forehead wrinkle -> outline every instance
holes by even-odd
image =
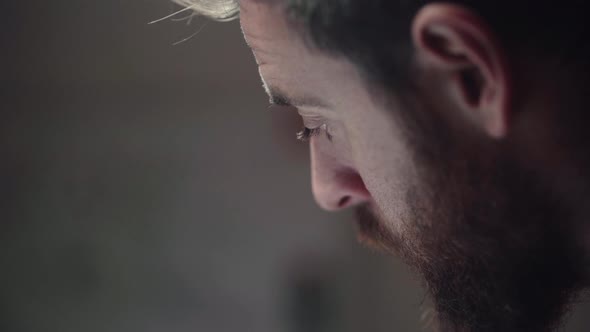
[[[262,54],[275,55],[279,53],[276,46],[273,48],[273,43],[277,38],[268,38],[264,39],[257,37],[253,37],[252,35],[244,34],[246,43],[253,52]]]
[[[276,6],[279,1],[269,0],[248,0],[249,4],[240,3],[244,14],[252,11],[251,15],[242,15],[240,20],[242,31],[248,45],[252,48],[258,48],[255,44],[266,43],[275,43],[284,40],[288,40],[292,39],[292,32],[286,22],[287,19],[285,14],[277,8],[283,6]]]
[[[275,49],[269,49],[262,46],[272,46],[270,42],[268,43],[261,42],[260,40],[254,39],[250,37],[246,37],[246,42],[249,47],[252,51],[258,65],[261,66],[266,65],[281,58],[281,55],[279,51]],[[272,39],[268,39],[269,41]]]
[[[242,29],[244,30],[243,33],[247,40],[252,41],[269,41],[273,39],[273,38],[263,35],[265,34],[254,33],[250,31],[247,31],[247,29]]]

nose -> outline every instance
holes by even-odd
[[[362,179],[358,172],[344,161],[335,150],[321,142],[322,137],[313,137],[310,142],[312,190],[315,200],[320,207],[328,211],[335,211],[368,202],[372,197],[366,188]]]

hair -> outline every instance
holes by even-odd
[[[347,58],[357,65],[370,81],[381,83],[388,87],[403,88],[410,80],[410,64],[413,48],[410,38],[411,21],[419,8],[435,0],[271,0],[284,6],[289,19],[296,23],[306,40],[310,40],[313,47],[331,54]],[[586,0],[566,0],[560,3],[550,1],[476,0],[449,0],[449,2],[468,7],[480,15],[496,33],[503,45],[513,54],[534,53],[536,58],[548,57],[566,63],[586,63],[590,47],[586,40],[590,25],[586,19]],[[220,21],[226,21],[237,18],[239,14],[239,0],[172,0],[177,3],[191,8],[198,14]]]
[[[360,232],[380,246],[394,248],[409,260],[414,259],[414,267],[421,269],[440,316],[441,331],[546,331],[557,324],[576,292],[585,285],[585,263],[570,235],[575,233],[563,221],[567,215],[557,199],[548,194],[531,174],[512,164],[507,156],[485,166],[463,163],[480,159],[464,157],[452,147],[460,146],[445,129],[444,120],[432,116],[437,112],[428,112],[428,117],[416,107],[406,107],[413,112],[397,112],[404,125],[416,130],[409,130],[413,135],[408,138],[415,146],[417,160],[422,160],[420,170],[430,185],[423,190],[437,198],[430,207],[416,198],[420,192],[414,188],[408,195],[416,219],[429,217],[438,221],[416,231],[414,245],[410,246],[403,238],[397,239],[366,210],[360,210]],[[410,32],[412,21],[419,8],[435,0],[255,0],[273,2],[284,6],[287,17],[313,47],[333,55],[345,57],[358,66],[369,81],[380,84],[387,88],[404,89],[411,85],[411,67],[414,49]],[[585,41],[590,25],[586,20],[585,0],[564,0],[560,3],[541,0],[446,0],[467,7],[479,14],[494,32],[511,57],[558,60],[562,63],[586,64],[589,46]],[[193,7],[199,13],[217,20],[226,20],[239,12],[239,0],[173,0]],[[580,151],[587,151],[588,134],[580,115],[588,117],[587,112],[570,114],[564,133],[573,128],[580,133]],[[430,210],[431,216],[423,216],[425,207]],[[459,183],[464,173],[466,184]],[[425,220],[416,225],[429,225]],[[529,235],[531,242],[522,241]]]
[[[208,17],[218,21],[229,21],[235,19],[239,16],[239,7],[238,0],[171,0],[174,2],[182,6],[192,9],[196,14]]]

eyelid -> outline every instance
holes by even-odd
[[[303,129],[296,133],[297,139],[301,141],[308,141],[312,137],[322,133],[322,131],[325,133],[328,140],[332,141],[332,135],[331,135],[323,117],[316,115],[308,115],[302,112],[297,108],[291,105],[286,105],[271,103],[268,107],[269,110],[274,111],[278,111],[293,110],[297,111],[302,118],[304,126]]]
[[[296,135],[298,140],[303,141],[308,141],[311,137],[316,136],[322,133],[322,131],[325,133],[327,138],[331,141],[333,136],[329,133],[328,128],[326,124],[322,124],[321,126],[312,128],[309,128],[306,126],[299,132]]]
[[[302,127],[304,128],[300,131],[296,133],[296,136],[299,141],[306,142],[313,136],[318,135],[320,132],[320,128],[314,128]]]
[[[315,115],[314,116],[310,116],[299,113],[302,119],[304,126],[308,127],[309,128],[318,128],[325,125],[326,124],[326,120],[324,117]]]

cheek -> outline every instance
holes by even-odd
[[[418,179],[410,148],[402,135],[402,131],[388,114],[370,116],[366,114],[366,118],[355,121],[353,126],[348,129],[353,162],[362,178],[377,207],[386,218],[391,228],[398,229],[410,211],[406,201],[409,191],[417,185]]]
[[[397,162],[392,158],[381,158],[385,153],[377,153],[372,156],[368,153],[367,161],[360,164],[359,173],[364,182],[366,187],[380,212],[386,219],[387,224],[394,229],[399,230],[403,223],[403,220],[408,220],[407,216],[411,213],[408,201],[409,192],[415,187],[416,176],[413,172],[411,167],[406,167],[406,163],[402,162]]]

